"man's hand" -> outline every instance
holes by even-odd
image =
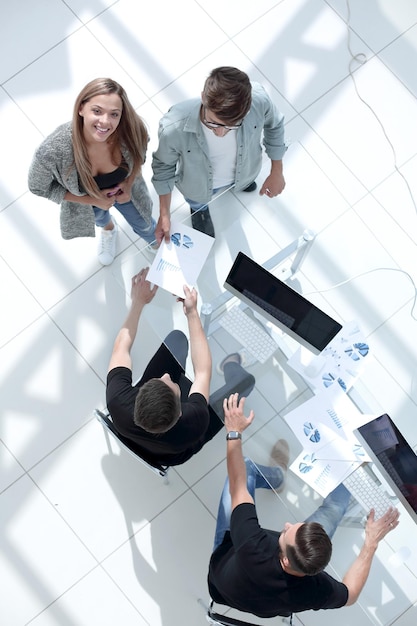
[[[158,288],[155,284],[151,289],[151,285],[146,279],[148,274],[149,268],[147,267],[142,269],[139,273],[132,277],[131,291],[131,295],[132,303],[137,302],[144,306],[146,304],[150,303],[154,297]]]
[[[365,584],[369,574],[373,558],[379,543],[389,532],[398,526],[399,511],[392,507],[380,518],[376,521],[374,508],[370,510],[365,528],[365,540],[359,554],[346,573],[342,581],[348,587],[348,599],[345,606],[353,605],[357,600]]]
[[[244,408],[245,398],[241,398],[240,402],[238,402],[238,393],[234,393],[229,396],[229,398],[225,398],[223,402],[224,415],[225,419],[225,426],[227,431],[237,431],[241,433],[251,424],[254,418],[254,411],[252,410],[247,418],[244,414]]]
[[[191,312],[196,312],[197,308],[197,299],[198,295],[194,287],[191,291],[187,284],[183,286],[185,297],[183,298],[177,298],[177,301],[183,303],[183,307],[184,313],[187,317]]]
[[[156,241],[160,244],[164,238],[167,243],[169,243],[170,239],[170,232],[171,224],[170,215],[160,215],[155,230],[155,235]]]
[[[157,290],[157,286],[151,287],[150,283],[146,280],[149,268],[144,268],[132,278],[131,289],[131,305],[127,317],[120,330],[115,340],[112,354],[109,365],[109,371],[116,367],[124,367],[132,369],[132,362],[130,352],[137,333],[138,323],[144,306],[150,302],[154,297]]]
[[[377,545],[388,533],[398,526],[399,522],[399,511],[395,508],[391,507],[382,517],[375,521],[375,512],[372,508],[367,518],[365,529],[366,536],[364,541],[371,546]]]
[[[270,174],[266,179],[259,193],[261,195],[266,195],[271,198],[281,194],[285,187],[285,180],[281,171],[276,174]]]

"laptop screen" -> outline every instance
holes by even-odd
[[[260,265],[244,254],[239,252],[227,277],[224,287],[263,315],[273,323],[316,354],[322,351],[341,329],[342,326]]]
[[[362,426],[355,431],[371,458],[417,524],[417,456],[402,434],[388,415],[384,414]]]

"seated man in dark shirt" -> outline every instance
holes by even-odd
[[[353,604],[357,599],[367,579],[373,557],[379,542],[387,533],[398,525],[399,512],[391,507],[382,518],[375,520],[373,508],[366,522],[364,546],[340,583],[323,571],[330,560],[332,550],[331,537],[346,510],[351,495],[342,484],[324,499],[322,505],[304,523],[286,524],[282,532],[277,532],[260,528],[256,512],[254,498],[256,488],[282,489],[288,462],[288,446],[284,440],[278,441],[271,454],[276,467],[262,467],[243,457],[241,434],[254,418],[253,410],[247,419],[244,414],[244,400],[233,394],[224,401],[225,426],[227,431],[227,462],[228,476],[219,509],[214,550],[210,562],[208,580],[210,595],[214,601],[261,617],[286,616],[309,609],[331,609]]]
[[[197,452],[222,429],[223,423],[216,412],[220,414],[223,400],[232,390],[246,395],[254,388],[255,378],[241,367],[239,354],[230,355],[223,360],[221,367],[227,383],[209,398],[212,363],[210,351],[197,309],[197,292],[184,287],[185,297],[181,301],[188,323],[194,379],[192,383],[185,377],[185,366],[188,350],[188,341],[183,333],[176,330],[170,333],[147,366],[140,380],[136,385],[132,386],[132,370],[131,349],[136,336],[139,320],[144,306],[153,300],[157,289],[146,280],[148,269],[144,269],[132,278],[131,298],[132,304],[124,324],[116,337],[108,371],[106,395],[107,406],[115,426],[120,435],[128,440],[135,452],[150,464],[171,466],[182,464]]]

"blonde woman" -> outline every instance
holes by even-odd
[[[111,265],[116,253],[117,225],[109,212],[113,206],[122,214],[135,233],[149,243],[155,243],[155,222],[152,217],[152,202],[141,171],[145,158],[149,136],[144,122],[136,113],[128,99],[125,90],[114,80],[107,78],[97,78],[86,85],[76,99],[72,121],[59,126],[37,149],[30,167],[28,185],[32,193],[49,199],[61,205],[61,234],[64,239],[95,236],[95,226],[102,228],[97,257],[103,265]]]

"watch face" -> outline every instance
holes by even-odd
[[[227,433],[227,437],[226,437],[228,440],[241,439],[241,435],[239,432],[235,431],[230,431],[232,432]]]

